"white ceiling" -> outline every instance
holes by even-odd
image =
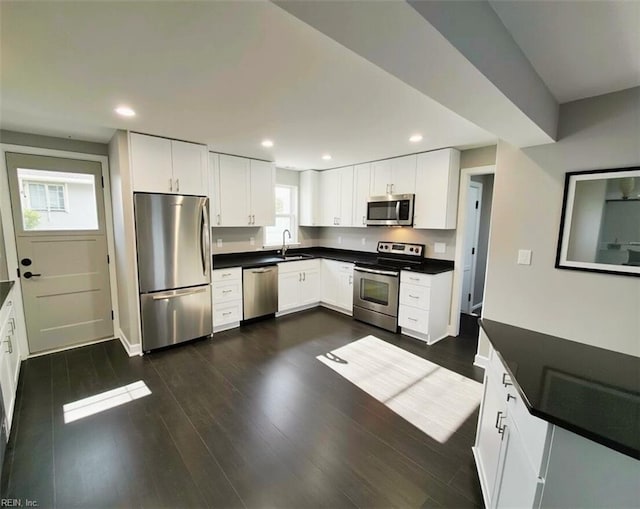
[[[186,4],[177,2],[1,2],[1,59],[0,126],[5,129],[107,142],[117,127],[210,144],[212,150],[274,160],[281,167],[324,168],[449,146],[464,148],[495,143],[495,137],[459,116],[269,2],[202,2]],[[120,119],[112,110],[119,104],[131,105],[139,114],[133,119]],[[415,131],[424,134],[424,141],[415,145],[407,140]],[[259,146],[262,138],[274,139],[276,146],[269,150]],[[322,161],[321,154],[332,153],[333,161]]]
[[[640,85],[640,0],[575,1],[556,1],[524,0],[518,1],[490,0],[490,4],[538,73],[560,103],[634,87]]]

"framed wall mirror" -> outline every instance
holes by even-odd
[[[640,276],[640,167],[599,170],[566,173],[563,207],[555,268],[591,271],[633,276]]]

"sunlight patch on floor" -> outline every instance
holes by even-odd
[[[402,417],[440,443],[445,443],[479,406],[482,394],[482,384],[419,357],[373,336],[367,336],[342,347],[317,357],[317,359],[388,407]]]
[[[92,396],[63,405],[64,419],[64,423],[69,423],[83,418],[135,400],[151,394],[150,390],[142,380]]]

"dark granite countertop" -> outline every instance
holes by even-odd
[[[261,251],[238,253],[222,254],[213,256],[213,268],[218,269],[234,267],[252,268],[281,263],[288,261],[301,261],[299,260],[282,260],[279,256],[277,250],[272,251]],[[372,264],[376,262],[377,254],[369,252],[336,249],[320,247],[308,248],[289,249],[286,256],[304,256],[308,259],[322,258],[352,263]],[[431,259],[424,259],[423,263],[405,269],[428,274],[436,274],[453,270],[454,266],[453,261]]]
[[[0,306],[1,308],[4,304],[6,299],[15,282],[13,281],[0,281]]]
[[[481,326],[509,372],[515,385],[531,414],[634,458],[640,459],[640,358],[579,343],[486,319],[481,319]]]

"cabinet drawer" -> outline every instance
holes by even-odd
[[[426,334],[428,334],[429,318],[427,311],[400,304],[399,309],[398,323],[402,327]]]
[[[401,277],[400,279],[401,283],[406,283],[423,286],[432,287],[432,280],[433,276],[426,274],[408,271],[401,271]]]
[[[419,308],[423,310],[428,310],[430,301],[430,288],[425,286],[419,286],[414,284],[402,283],[400,287],[400,304],[402,304]]]
[[[238,322],[242,320],[242,302],[233,302],[231,303],[222,304],[214,306],[214,317],[213,322],[215,327],[226,324]]]
[[[213,288],[213,303],[222,303],[242,299],[242,283],[239,281],[230,281],[232,282],[220,283],[214,283]]]
[[[239,267],[233,267],[235,268],[219,269],[213,270],[212,275],[212,282],[225,281],[234,281],[236,280],[241,281],[242,277],[242,269]]]

